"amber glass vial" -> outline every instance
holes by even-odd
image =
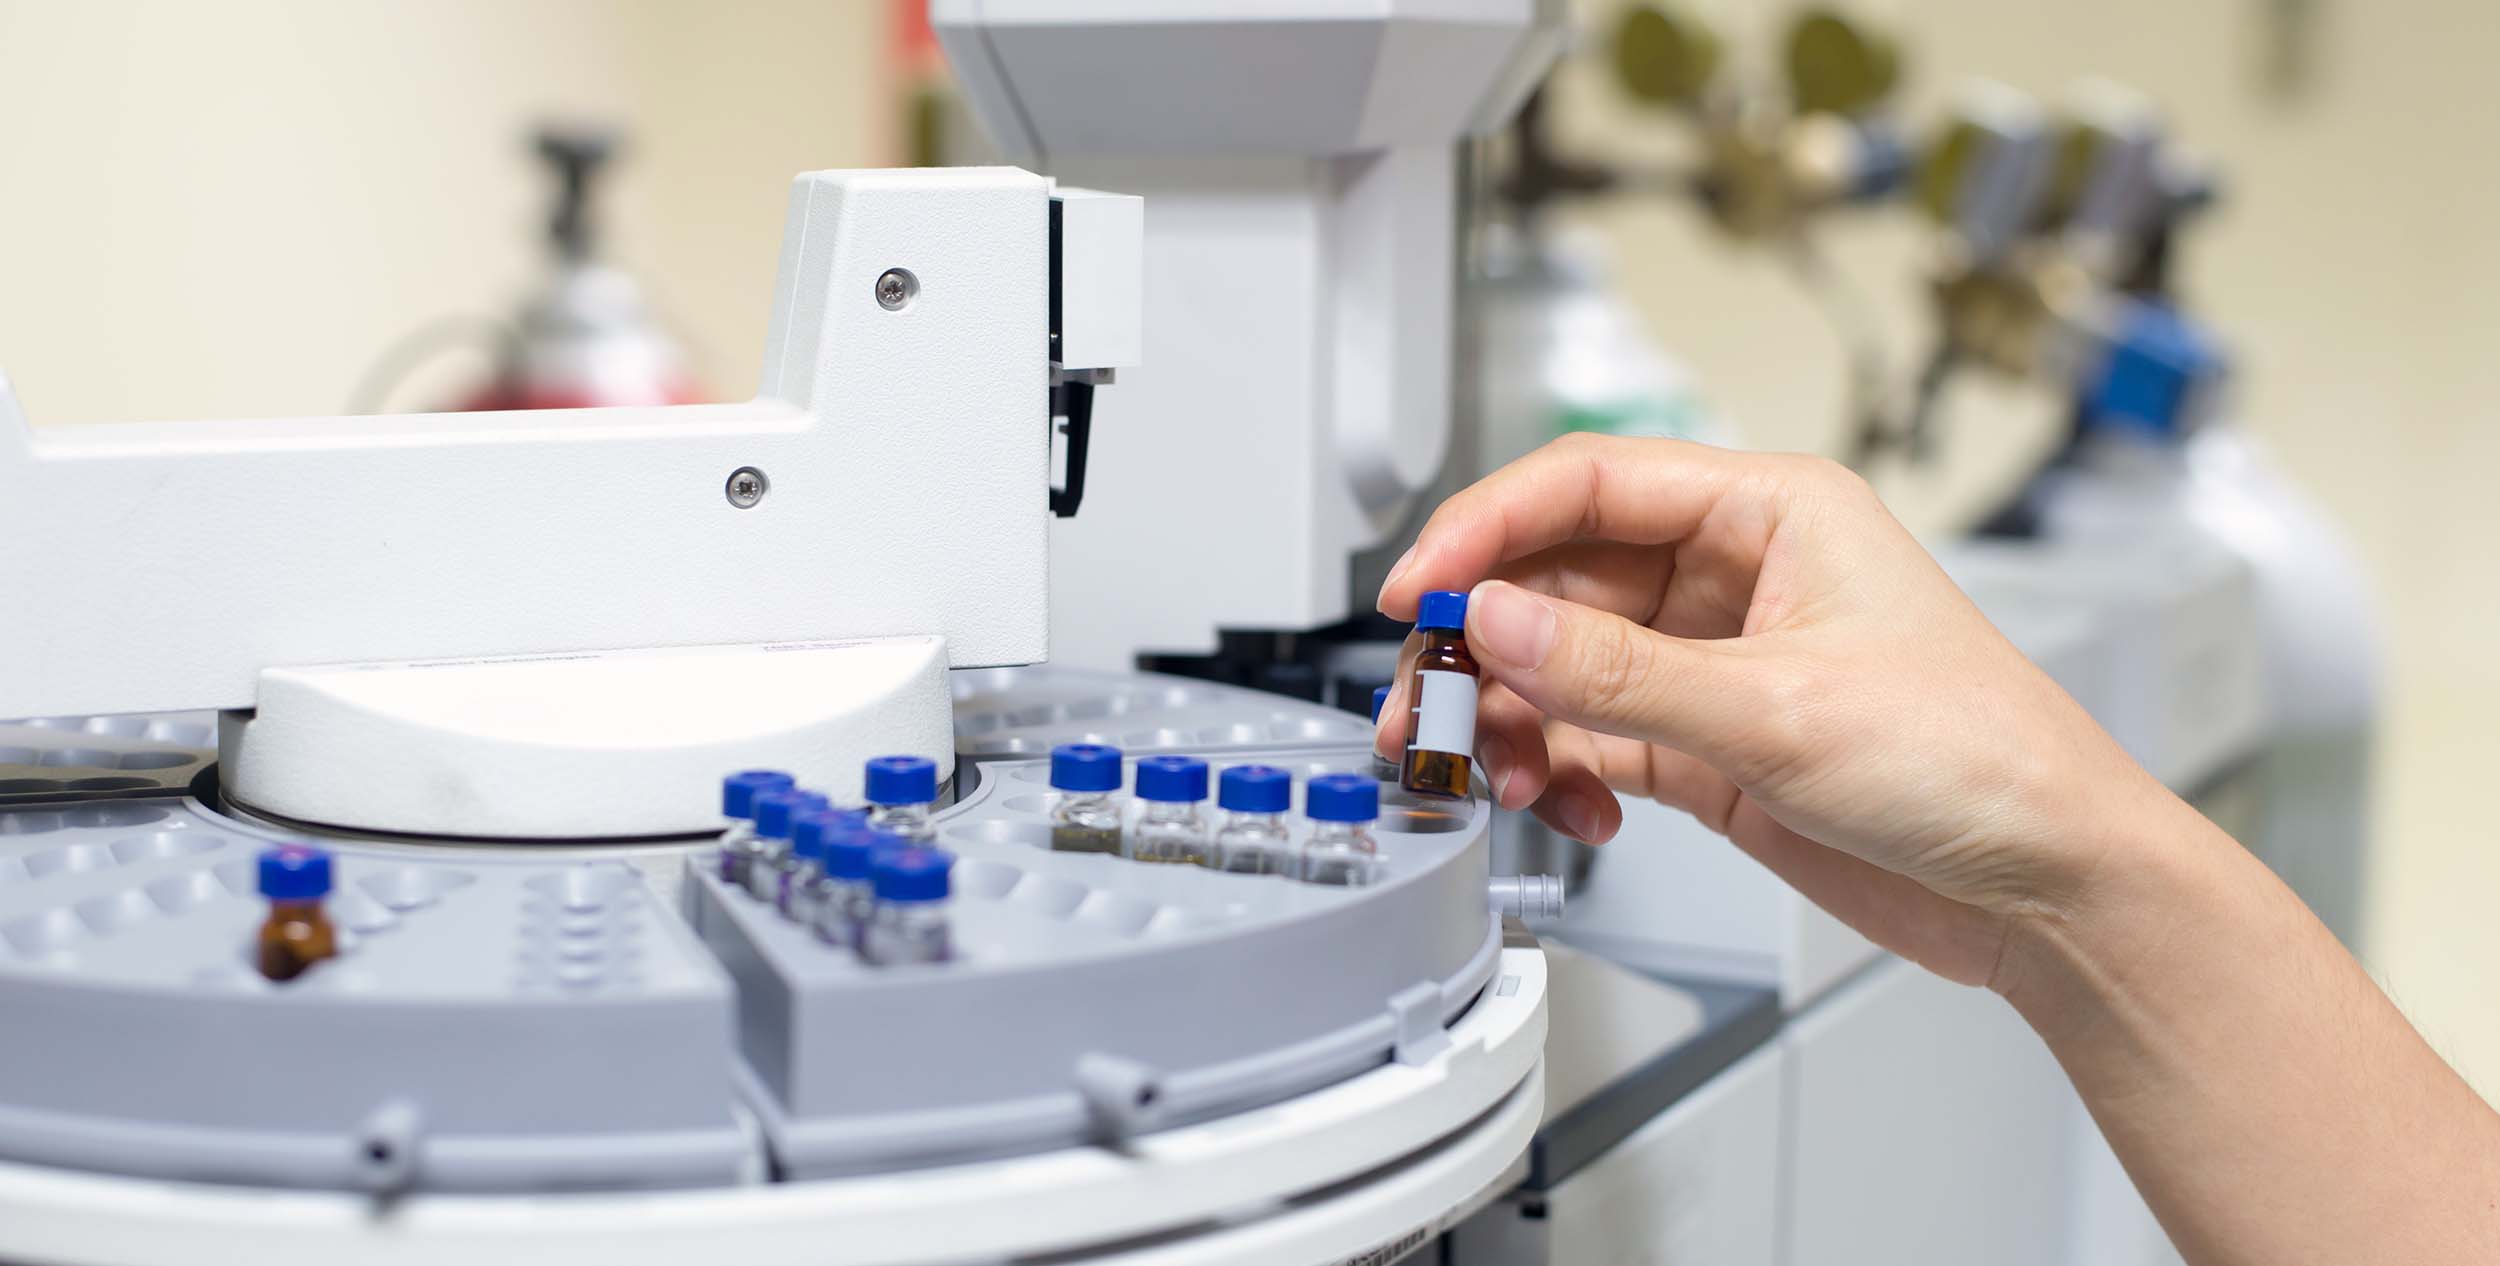
[[[322,903],[331,888],[331,858],[326,851],[305,847],[283,846],[264,851],[259,858],[259,890],[269,900],[269,912],[259,932],[257,959],[260,972],[272,981],[289,981],[337,952],[337,935]]]
[[[1463,638],[1467,596],[1464,592],[1438,591],[1426,594],[1421,601],[1417,629],[1424,642],[1416,657],[1409,692],[1412,724],[1400,779],[1402,789],[1419,796],[1456,799],[1469,796],[1472,785],[1472,754],[1480,671]]]

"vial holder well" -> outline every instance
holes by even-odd
[[[904,967],[873,967],[691,865],[688,877],[698,930],[738,983],[749,1096],[782,1171],[802,1178],[937,1163],[1099,1141],[1277,1101],[1398,1058],[1424,1058],[1489,977],[1500,941],[1485,895],[1487,805],[1479,801],[1413,816],[1401,805],[1379,824],[1380,870],[1373,886],[1344,888],[1050,850],[1046,761],[1000,766],[939,827],[939,845],[955,852],[952,962]],[[1359,764],[1363,747],[1262,755],[1303,778]]]
[[[41,718],[0,723],[0,805],[79,799],[157,796],[182,792],[215,757],[216,721],[212,712],[178,714]]]
[[[1340,743],[1369,743],[1374,729],[1362,719],[1338,710],[1273,694],[1173,676],[1050,668],[1009,668],[957,672],[953,681],[959,754],[970,760],[1045,757],[1061,743],[1105,743],[1131,754],[1186,753],[1209,757]]]
[[[0,1043],[0,1157],[177,1179],[390,1191],[673,1186],[731,1182],[753,1158],[730,1095],[731,990],[725,975],[628,866],[481,853],[420,858],[408,850],[332,843],[338,880],[328,903],[342,953],[284,985],[264,980],[253,966],[253,936],[267,910],[253,880],[256,854],[276,836],[180,799],[0,811],[0,1009],[12,1037]]]

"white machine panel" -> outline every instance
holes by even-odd
[[[1781,1205],[1779,1191],[1785,1052],[1775,1046],[1760,1050],[1713,1078],[1550,1193],[1548,1198],[1549,1266],[1681,1266],[1685,1263],[1772,1263],[1775,1259]]]
[[[0,586],[13,605],[0,619],[0,716],[250,707],[264,667],[901,635],[942,636],[953,667],[1030,663],[1046,657],[1048,179],[996,168],[809,173],[794,184],[760,394],[745,404],[532,412],[29,426],[0,384]],[[879,303],[879,278],[899,267],[916,278],[916,292],[899,307]],[[763,495],[748,509],[734,503],[728,484],[742,466],[764,472]]]

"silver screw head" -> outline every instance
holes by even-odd
[[[732,471],[725,484],[725,494],[730,504],[741,509],[752,508],[762,500],[769,486],[764,473],[755,467],[747,466]]]
[[[916,277],[906,269],[894,268],[886,271],[876,280],[875,293],[879,305],[889,311],[900,310],[909,304],[918,291]]]

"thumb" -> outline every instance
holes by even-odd
[[[1722,767],[1730,744],[1758,713],[1751,684],[1740,675],[1741,660],[1706,642],[1673,638],[1609,612],[1534,592],[1506,582],[1487,581],[1471,592],[1467,613],[1468,646],[1481,668],[1547,716],[1585,729],[1675,748]]]

